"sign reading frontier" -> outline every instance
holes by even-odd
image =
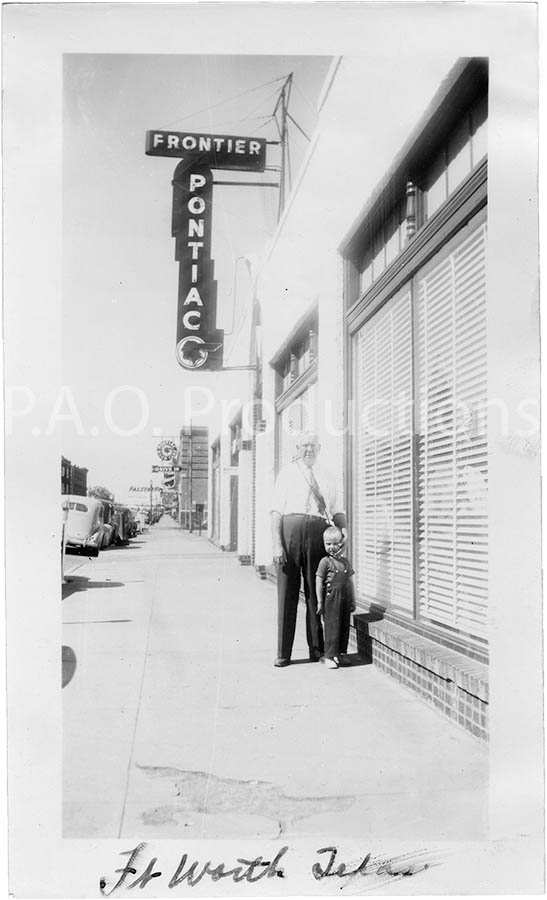
[[[214,262],[211,256],[213,169],[224,169],[253,172],[265,172],[267,139],[235,136],[159,131],[147,131],[145,149],[146,155],[181,158],[173,177],[172,235],[175,239],[175,258],[179,263],[176,359],[186,369],[206,368],[211,369],[222,369],[223,331],[216,328],[217,283],[214,277]]]
[[[266,161],[266,139],[233,136],[159,131],[147,131],[146,138],[145,153],[150,156],[183,157],[213,168],[260,172],[264,172]]]

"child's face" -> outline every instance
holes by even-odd
[[[339,535],[334,536],[330,536],[326,537],[324,541],[326,552],[330,555],[336,555],[342,546],[342,541]]]

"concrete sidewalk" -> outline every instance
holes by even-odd
[[[109,550],[77,569],[63,592],[63,653],[64,837],[202,838],[307,836],[325,833],[363,838],[479,840],[487,834],[487,749],[374,667],[357,659],[350,669],[329,670],[307,660],[303,612],[300,608],[293,666],[274,669],[276,634],[276,588],[203,539],[162,523],[124,548]]]

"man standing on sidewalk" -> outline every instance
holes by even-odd
[[[346,517],[338,502],[336,484],[332,475],[316,463],[320,448],[318,437],[314,432],[304,432],[299,436],[297,447],[300,458],[281,469],[275,484],[271,507],[273,548],[273,556],[277,569],[278,611],[278,654],[274,665],[280,667],[290,664],[295,632],[301,577],[303,577],[306,602],[306,631],[310,660],[316,662],[322,657],[324,650],[322,625],[317,610],[317,598],[315,588],[315,576],[319,562],[324,555],[323,533],[330,523],[341,528],[345,541],[347,536]]]

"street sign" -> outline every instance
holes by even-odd
[[[152,491],[156,492],[161,491],[161,488],[155,486],[151,488],[148,484],[148,486],[130,486],[129,491],[132,492],[148,492]]]
[[[166,466],[152,465],[152,472],[155,473],[163,472],[171,474],[182,471],[181,467],[176,465],[172,466]]]
[[[175,442],[167,439],[160,442],[157,447],[157,454],[161,460],[167,461],[174,459],[177,453],[177,448]]]

